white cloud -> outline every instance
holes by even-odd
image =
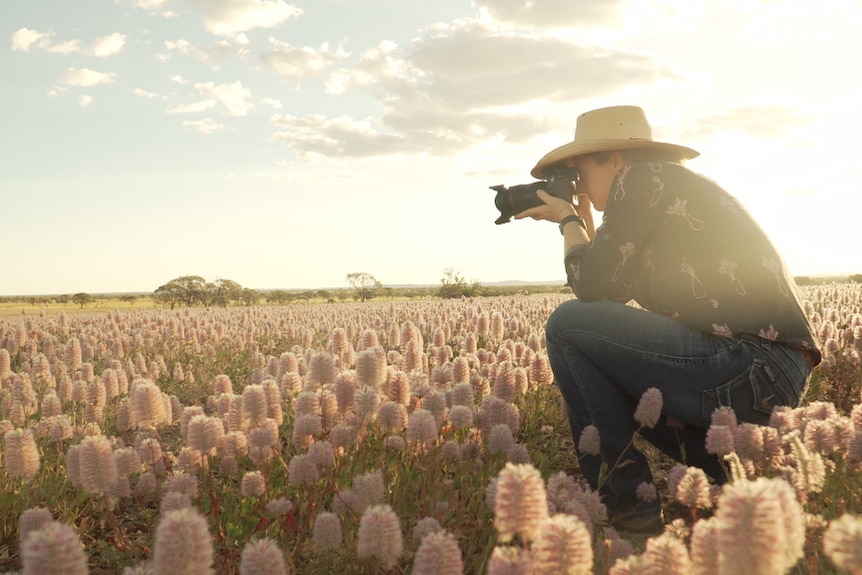
[[[185,56],[190,56],[205,62],[209,63],[217,59],[224,59],[228,57],[234,49],[229,42],[223,41],[217,42],[211,46],[202,46],[188,41],[184,39],[170,41],[170,40],[164,42],[165,47],[169,50]]]
[[[274,28],[291,18],[301,15],[303,11],[296,7],[287,4],[282,0],[190,0],[202,12],[205,26],[208,31],[214,34],[222,36],[233,36],[251,30],[261,28]]]
[[[159,98],[159,95],[155,93],[144,90],[140,88],[136,88],[131,91],[136,95],[148,99],[155,99]]]
[[[233,116],[245,116],[250,108],[254,107],[248,100],[251,96],[251,91],[244,87],[240,81],[229,84],[223,84],[217,85],[211,82],[205,83],[197,83],[195,86],[201,94],[217,101],[227,108],[229,114]]]
[[[111,73],[105,73],[99,72],[85,68],[80,69],[71,67],[60,77],[60,82],[70,86],[87,87],[102,84],[108,84],[114,81],[115,74]]]
[[[357,64],[330,73],[326,80],[327,93],[340,95],[351,89],[361,89],[377,99],[383,111],[377,130],[360,129],[362,122],[313,122],[318,134],[308,133],[297,120],[273,122],[283,128],[274,138],[287,142],[294,151],[343,157],[405,152],[449,156],[491,139],[521,144],[539,135],[564,129],[567,133],[573,123],[572,110],[587,102],[612,95],[634,86],[650,86],[658,82],[673,83],[681,80],[679,74],[664,62],[643,53],[592,46],[563,36],[522,32],[467,20],[426,30],[425,35],[402,48],[391,42],[382,42],[362,54]]]
[[[97,39],[92,43],[91,49],[93,56],[104,58],[118,53],[122,51],[125,45],[126,39],[125,35],[118,33],[114,33]]]
[[[281,101],[276,99],[270,98],[261,98],[261,103],[270,107],[274,109],[282,109],[283,105]]]
[[[536,26],[548,28],[566,28],[605,25],[616,20],[617,16],[622,12],[621,7],[627,0],[481,0],[476,0],[476,4],[485,10],[495,20],[525,26]]]
[[[35,45],[38,47],[44,48],[50,45],[50,40],[51,34],[29,29],[25,27],[19,29],[11,35],[11,47],[12,51],[16,51],[29,52],[31,46]]]
[[[188,114],[201,112],[213,108],[216,104],[214,98],[183,105],[179,105],[171,107],[166,111],[170,114]]]
[[[79,101],[81,107],[86,107],[90,105],[94,102],[94,98],[92,96],[86,95],[81,95]]]
[[[181,125],[192,128],[204,134],[209,134],[224,129],[224,124],[218,123],[209,118],[206,118],[198,120],[191,120],[183,121]]]
[[[52,42],[53,33],[21,28],[11,35],[13,51],[29,52],[30,48],[34,46],[49,53],[65,55],[82,52],[82,44],[80,38],[57,43]],[[122,51],[126,40],[125,34],[114,33],[103,37],[98,38],[92,42],[91,46],[87,53],[97,57],[106,57]]]
[[[168,109],[168,113],[175,114],[192,114],[213,108],[218,104],[223,105],[231,116],[245,116],[253,105],[248,101],[252,93],[240,83],[242,82],[238,81],[231,84],[197,83],[193,85],[203,99],[192,103],[174,106]]]
[[[132,4],[137,7],[146,10],[157,10],[168,4],[171,0],[133,0]]]
[[[49,45],[51,46],[46,47],[47,52],[57,54],[67,54],[76,53],[81,51],[80,44],[80,40],[75,39],[60,43]]]
[[[329,43],[323,43],[319,49],[308,47],[297,48],[273,38],[268,39],[275,49],[261,54],[260,59],[265,66],[284,78],[298,81],[308,74],[314,75],[322,73],[325,69],[350,56],[340,45],[333,49]]]

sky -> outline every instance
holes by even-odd
[[[480,283],[516,280],[565,283],[561,237],[555,224],[527,219],[497,225],[491,185],[533,182],[530,170],[547,151],[572,140],[577,115],[604,106],[630,104],[644,108],[656,140],[686,145],[702,153],[687,166],[711,178],[742,201],[772,239],[794,276],[862,273],[859,226],[862,165],[857,151],[862,133],[860,58],[862,54],[862,2],[847,0],[355,0],[1,0],[0,17],[0,295],[149,292],[181,275],[199,275],[210,281],[229,279],[256,290],[348,288],[347,273],[368,272],[384,285],[439,285],[446,269]]]

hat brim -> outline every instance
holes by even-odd
[[[642,139],[631,139],[627,140],[615,139],[604,140],[596,139],[570,142],[556,148],[542,157],[530,173],[534,177],[540,179],[544,177],[544,171],[549,167],[560,162],[590,153],[637,149],[655,149],[667,152],[669,156],[678,160],[690,159],[699,156],[699,152],[687,147],[673,144]]]

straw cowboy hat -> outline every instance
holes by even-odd
[[[642,109],[636,106],[613,106],[585,112],[578,117],[573,141],[554,149],[541,158],[531,171],[531,175],[537,178],[543,178],[545,169],[560,162],[589,153],[643,148],[662,150],[667,153],[668,157],[677,160],[689,159],[698,156],[699,152],[685,146],[653,141],[651,128]]]

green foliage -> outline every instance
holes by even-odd
[[[72,301],[78,305],[82,308],[86,305],[93,302],[94,298],[89,293],[80,292],[72,296]]]
[[[370,274],[365,272],[353,272],[347,274],[346,279],[353,289],[355,293],[355,298],[362,302],[371,299],[375,296],[378,289],[382,287],[382,284]]]
[[[437,295],[442,298],[451,298],[470,297],[481,294],[481,284],[477,279],[469,286],[461,273],[447,267],[444,271],[443,279],[441,277],[441,286],[438,290]]]

